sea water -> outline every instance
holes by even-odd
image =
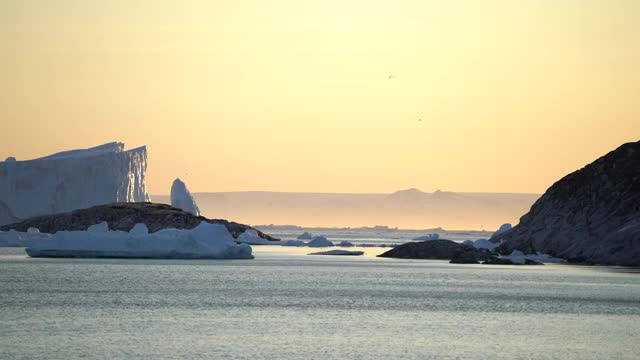
[[[360,257],[305,255],[319,249],[254,246],[255,260],[195,260],[39,259],[26,257],[23,248],[0,248],[0,359],[144,358],[161,359],[201,358],[206,359],[478,359],[637,359],[640,352],[640,274],[628,269],[604,267],[581,267],[561,265],[523,266],[456,265],[441,261],[375,258],[384,248],[359,248],[367,253]]]

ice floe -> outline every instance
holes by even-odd
[[[332,250],[320,252],[318,252],[307,254],[310,255],[331,255],[350,256],[359,256],[364,254],[364,252],[362,251],[353,251],[343,250],[335,249],[337,250]]]
[[[118,231],[109,231],[106,222],[94,225],[86,231],[60,231],[54,234],[35,234],[23,233],[19,234],[29,256],[36,257],[97,257],[120,258],[163,258],[186,259],[253,259],[251,246],[244,244],[238,244],[224,225],[218,224],[211,224],[203,221],[196,227],[192,229],[166,229],[150,234],[144,225],[138,223],[130,232]]]

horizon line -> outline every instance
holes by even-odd
[[[403,192],[409,190],[417,190],[425,194],[433,194],[438,192],[462,194],[499,194],[522,195],[541,195],[544,193],[524,192],[509,192],[487,191],[461,191],[437,190],[430,192],[423,191],[415,188],[399,190],[391,192],[379,192],[375,193],[371,192],[330,192],[308,191],[283,191],[261,190],[246,190],[224,191],[193,191],[192,194],[210,194],[233,193],[271,193],[304,194],[333,195],[391,195],[399,192]],[[149,196],[170,196],[170,193],[155,193],[157,194],[150,193]]]

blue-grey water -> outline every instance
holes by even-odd
[[[457,359],[461,358],[478,359],[637,359],[640,352],[640,275],[633,270],[555,265],[524,267],[449,264],[445,262],[374,258],[383,248],[366,248],[364,257],[307,256],[308,248],[254,247],[255,260],[224,261],[45,259],[28,259],[21,248],[0,249],[0,359],[142,358],[317,359]]]

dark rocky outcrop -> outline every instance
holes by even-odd
[[[542,252],[574,262],[609,265],[640,266],[640,141],[623,145],[580,170],[566,176],[551,186],[514,228],[490,239],[494,242],[505,241],[497,250],[504,254],[517,250],[527,253]]]
[[[378,256],[381,257],[411,259],[426,259],[447,260],[458,259],[462,262],[469,263],[473,261],[477,262],[483,260],[492,255],[486,251],[467,246],[450,240],[440,239],[442,240],[433,240],[418,242],[411,242],[400,245]]]
[[[145,202],[138,203],[115,203],[87,208],[64,213],[34,217],[17,223],[0,226],[0,231],[7,231],[13,229],[24,232],[30,227],[38,228],[42,233],[54,233],[61,230],[85,230],[90,226],[105,221],[109,224],[109,229],[114,230],[129,231],[136,223],[144,223],[151,233],[165,228],[190,229],[194,228],[202,221],[225,225],[235,238],[248,229],[253,229],[249,226],[220,219],[210,219],[192,214],[165,204],[160,204]],[[254,229],[260,237],[274,242],[279,240]]]
[[[501,258],[497,257],[493,257],[484,261],[483,264],[488,265],[514,265],[514,263],[512,260],[508,259]]]

